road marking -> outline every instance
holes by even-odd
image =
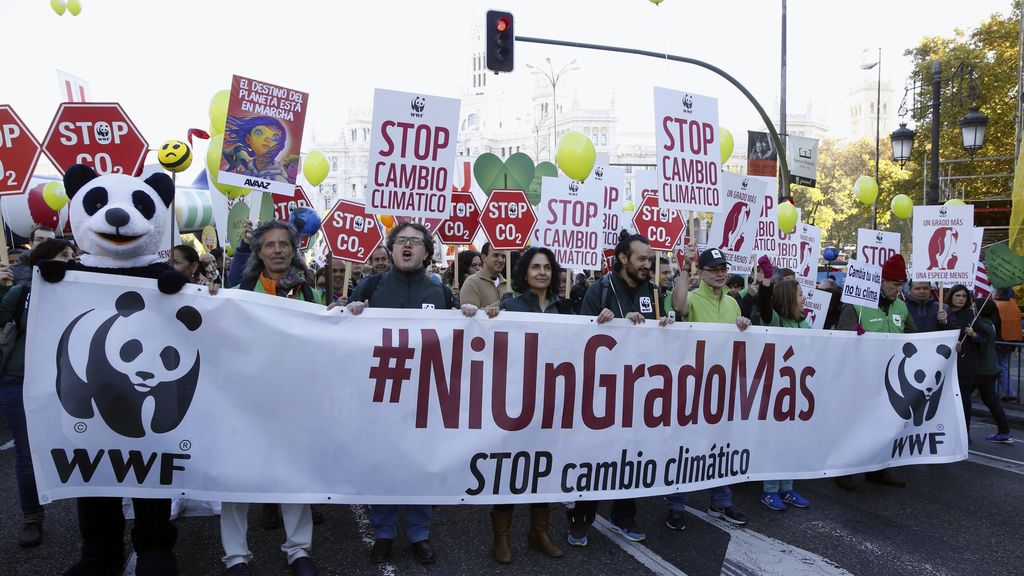
[[[373,533],[372,525],[369,518],[369,507],[366,505],[351,505],[350,507],[354,515],[357,522],[359,534],[364,545],[367,550],[371,549],[375,541]],[[381,576],[397,576],[398,572],[396,566],[389,562],[378,565]]]
[[[642,544],[625,539],[621,532],[602,516],[597,515],[593,525],[598,531],[625,551],[658,576],[687,576],[684,572]]]
[[[969,456],[968,460],[975,463],[1004,470],[1014,473],[1024,475],[1024,462],[1001,457],[974,450],[969,450]]]
[[[727,532],[730,538],[721,572],[722,576],[854,576],[834,562],[818,555],[749,529],[737,527],[725,521],[710,516],[704,512],[687,506],[687,511],[698,518]]]
[[[10,449],[14,447],[14,440],[12,439],[2,445],[0,445],[0,451],[4,451]]]

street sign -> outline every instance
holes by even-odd
[[[366,213],[364,205],[351,201],[339,200],[321,223],[321,227],[328,245],[334,258],[365,264],[370,255],[384,239],[377,219],[372,215]]]
[[[534,210],[530,204],[524,191],[520,190],[493,190],[482,210],[480,218],[480,224],[493,249],[500,250],[522,250],[531,236],[537,220]]]
[[[32,173],[38,161],[41,151],[40,144],[9,105],[0,105],[0,196],[22,194],[27,190]]]
[[[646,196],[636,208],[633,222],[639,234],[648,240],[652,249],[662,251],[670,251],[675,247],[685,230],[685,223],[678,210],[666,209],[658,209],[658,196]]]
[[[113,173],[139,176],[148,150],[148,143],[118,103],[62,103],[58,109],[44,139],[43,150],[62,174],[74,164],[87,164],[100,174]]]
[[[450,244],[465,245],[470,244],[480,228],[480,211],[472,192],[457,192],[453,191],[450,203],[450,216],[442,222],[437,232],[438,237],[443,243]]]

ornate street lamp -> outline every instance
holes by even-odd
[[[969,153],[972,159],[978,150],[983,146],[988,117],[978,111],[978,106],[973,106],[963,118],[959,120],[959,124],[962,134],[962,143],[963,149]]]
[[[899,164],[902,169],[910,159],[914,139],[916,135],[915,131],[908,128],[906,123],[900,123],[899,128],[890,134],[893,156],[893,160]]]

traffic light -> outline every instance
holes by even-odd
[[[486,67],[496,73],[501,72],[509,72],[513,71],[514,41],[513,18],[511,13],[491,10],[487,12],[485,28],[486,56]]]

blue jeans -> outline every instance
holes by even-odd
[[[401,505],[405,513],[405,532],[410,542],[414,543],[428,539],[430,524],[432,517],[432,505]],[[370,505],[370,517],[376,539],[395,539],[397,533],[399,505]]]
[[[775,493],[793,490],[793,480],[772,480],[763,482],[763,491],[766,492]]]
[[[999,351],[997,354],[1000,371],[996,393],[998,397],[1015,396],[1015,391],[1011,391],[1009,379],[1009,364],[1011,355],[1011,351]]]
[[[0,409],[13,434],[15,446],[15,470],[21,508],[24,516],[28,518],[43,515],[43,508],[39,502],[35,481],[27,430],[26,418],[23,401],[23,381],[21,377],[5,376],[0,387]]]
[[[724,508],[732,506],[732,492],[728,485],[709,489],[708,491],[710,495],[712,505],[717,508]],[[684,511],[687,504],[688,498],[688,493],[674,493],[666,496],[669,509],[675,511]]]

